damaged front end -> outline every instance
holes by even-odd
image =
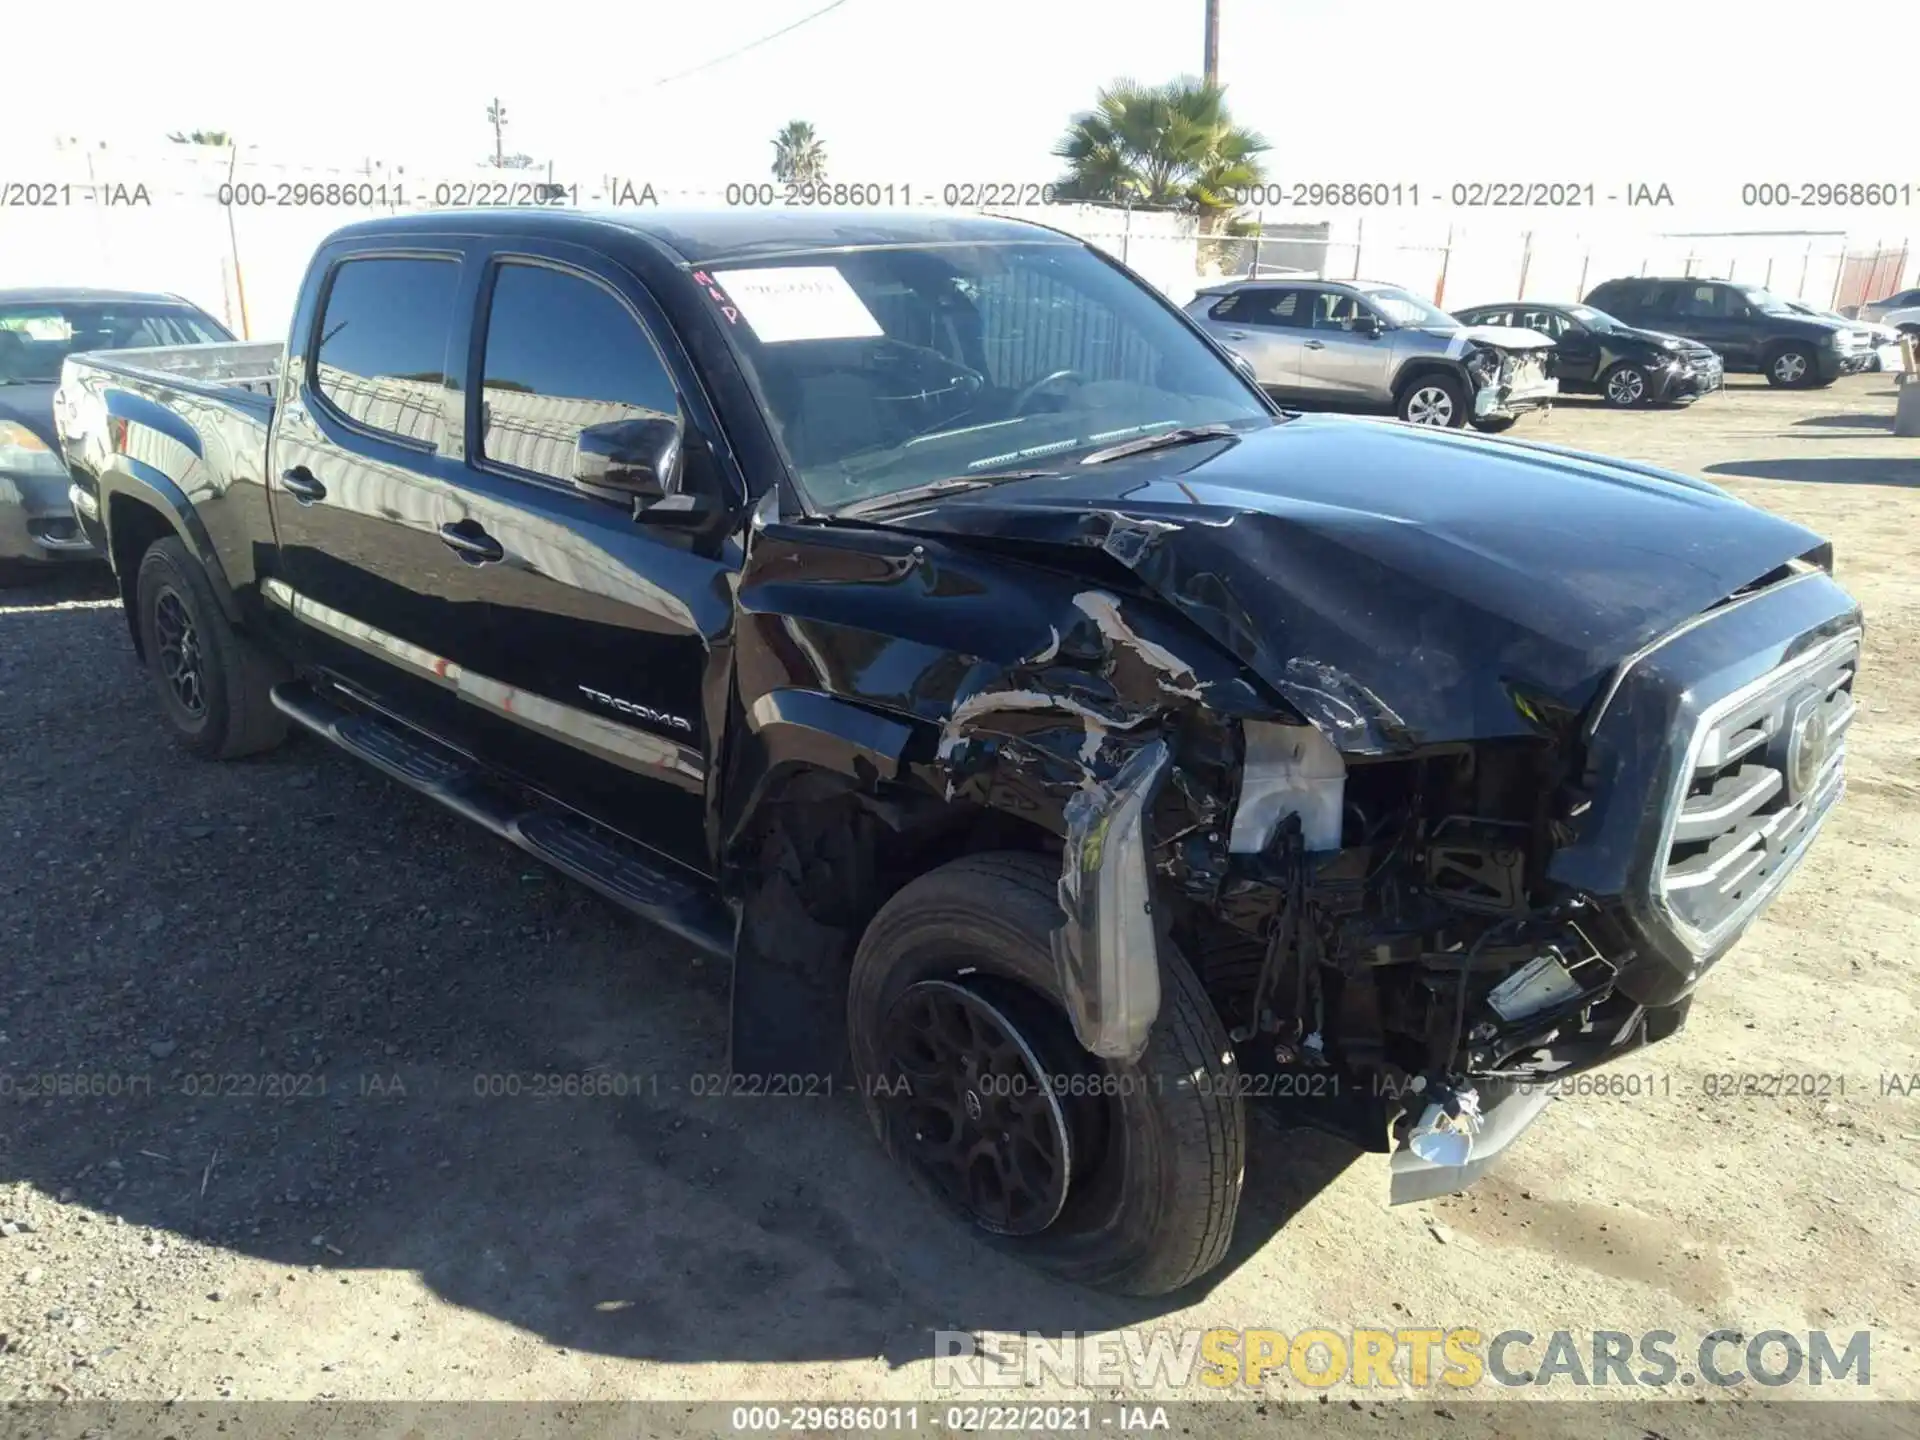
[[[1461,360],[1474,387],[1472,402],[1474,420],[1505,419],[1550,406],[1558,396],[1558,382],[1551,373],[1552,340],[1535,332],[1504,327],[1472,327],[1463,332]]]
[[[1299,420],[1164,478],[1032,481],[877,527],[806,534],[806,564],[768,544],[755,559],[771,579],[743,588],[742,675],[780,660],[781,684],[834,693],[898,730],[883,742],[870,727],[846,769],[883,836],[868,868],[906,875],[967,849],[1027,845],[1058,857],[1061,925],[1051,941],[1060,989],[1081,1047],[1111,1064],[1139,1058],[1164,1011],[1170,958],[1191,968],[1229,1039],[1238,1092],[1393,1156],[1391,1196],[1398,1203],[1460,1188],[1493,1162],[1563,1081],[1679,1031],[1696,986],[1798,864],[1838,795],[1861,620],[1816,536],[1687,481],[1660,484],[1539,446],[1436,446],[1413,429]],[[840,854],[856,830],[807,792],[816,853]],[[1580,502],[1575,514],[1547,508],[1540,480],[1553,473]],[[1690,539],[1704,525],[1717,537],[1710,566]],[[1369,473],[1350,462],[1359,449],[1380,458],[1380,484]],[[831,891],[795,882],[817,914]]]
[[[1296,659],[1270,668],[1280,685],[1237,689],[1232,707],[1211,703],[1222,687],[1172,683],[1161,669],[1151,714],[1106,714],[1062,701],[1073,722],[1054,748],[1085,763],[1062,807],[1065,842],[1055,954],[1078,1037],[1091,1053],[1120,1061],[1139,1055],[1161,1007],[1159,954],[1170,946],[1194,968],[1228,1032],[1247,1092],[1376,1151],[1392,1151],[1390,1198],[1399,1204],[1462,1188],[1490,1166],[1566,1080],[1679,1031],[1694,983],[1791,870],[1838,793],[1840,739],[1849,715],[1857,611],[1821,571],[1784,567],[1729,602],[1720,624],[1684,626],[1656,655],[1622,661],[1595,711],[1516,684],[1506,690],[1504,722],[1479,717],[1485,739],[1453,738],[1392,711],[1365,677]],[[1682,872],[1747,886],[1709,953],[1680,954],[1642,896]],[[1793,801],[1739,762],[1779,752],[1796,726],[1822,745]],[[1115,518],[1102,547],[1175,584],[1163,535]],[[1653,850],[1613,832],[1631,814],[1677,817]],[[1661,708],[1686,689],[1710,701],[1726,685],[1737,698],[1697,714]],[[1109,632],[1143,649],[1112,596],[1099,596]],[[1034,722],[1036,690],[1027,681],[1006,691],[1026,723]],[[966,707],[969,729],[996,712],[985,698]]]

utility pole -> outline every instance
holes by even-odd
[[[1218,81],[1219,35],[1219,0],[1205,0],[1204,79],[1208,85],[1216,85]]]
[[[487,118],[495,133],[495,168],[502,168],[504,164],[503,130],[507,122],[507,115],[497,96],[488,107]]]

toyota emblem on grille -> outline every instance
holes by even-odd
[[[1796,708],[1789,736],[1785,772],[1789,800],[1797,801],[1805,796],[1815,785],[1829,758],[1830,738],[1820,696],[1805,697]]]

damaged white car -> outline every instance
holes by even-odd
[[[1245,279],[1226,282],[1201,290],[1186,307],[1190,316],[1247,362],[1256,380],[1279,402],[1294,408],[1387,413],[1416,424],[1497,432],[1510,428],[1523,412],[1550,407],[1559,390],[1551,371],[1552,339],[1531,330],[1466,325],[1400,286],[1364,281]]]

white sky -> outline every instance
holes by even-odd
[[[1153,81],[1200,69],[1203,0],[856,0],[752,52],[671,84],[657,82],[800,18],[826,0],[629,0],[625,3],[325,0],[300,6],[185,7],[146,0],[14,0],[6,21],[6,83],[0,87],[0,179],[10,139],[37,155],[56,132],[140,148],[174,128],[226,128],[263,151],[335,163],[371,156],[414,166],[465,166],[492,151],[484,107],[496,93],[509,109],[508,145],[577,176],[615,172],[677,185],[766,179],[772,133],[791,118],[810,119],[827,146],[830,178],[938,185],[955,180],[1051,180],[1059,171],[1049,152],[1071,115],[1117,76]],[[1285,180],[1592,180],[1602,188],[1665,180],[1685,210],[1730,204],[1743,180],[1893,180],[1913,183],[1920,220],[1920,151],[1910,119],[1920,0],[1837,0],[1812,8],[1762,0],[1683,0],[1622,10],[1557,0],[1223,0],[1222,71],[1236,116],[1271,139],[1270,178]]]

